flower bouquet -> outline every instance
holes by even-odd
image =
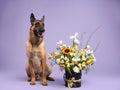
[[[60,66],[60,69],[64,69],[65,71],[64,78],[65,82],[65,86],[70,87],[68,88],[75,87],[80,87],[81,85],[81,78],[82,72],[83,70],[88,71],[91,66],[92,66],[95,61],[95,59],[94,54],[92,50],[90,50],[90,46],[88,45],[86,45],[86,46],[82,48],[83,47],[79,47],[80,43],[79,39],[77,38],[79,38],[78,33],[74,33],[76,34],[72,36],[70,36],[70,38],[72,41],[72,45],[67,45],[62,42],[62,40],[61,40],[58,42],[57,43],[58,46],[56,51],[51,53],[49,53],[49,58],[47,58],[53,61],[52,63],[57,64]]]

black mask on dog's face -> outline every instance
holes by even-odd
[[[32,27],[34,28],[33,31],[36,37],[41,37],[42,39],[43,36],[44,31],[45,33],[44,24],[44,15],[41,20],[36,20],[33,13],[32,13],[30,18]]]
[[[44,28],[43,30],[41,29],[34,29],[34,32],[35,36],[40,37],[40,35],[43,35],[41,34],[45,32]]]
[[[33,33],[34,31],[35,36],[39,37],[43,36],[42,35],[45,31],[44,27],[44,23],[40,20],[36,20],[34,24],[34,28]]]

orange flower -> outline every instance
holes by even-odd
[[[67,47],[65,47],[62,49],[62,53],[67,55],[71,53],[71,48]]]

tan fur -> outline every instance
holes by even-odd
[[[52,71],[49,65],[46,64],[46,51],[45,47],[44,38],[39,38],[35,36],[33,32],[34,28],[34,24],[33,27],[32,25],[30,29],[30,33],[29,37],[26,42],[26,54],[28,58],[28,63],[26,65],[26,72],[28,77],[28,81],[30,81],[30,84],[34,85],[36,80],[38,79],[42,79],[42,83],[43,85],[47,85],[47,81],[46,80],[47,78],[53,80],[55,79],[52,78],[48,76],[50,75]]]

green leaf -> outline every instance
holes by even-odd
[[[70,68],[66,67],[65,66],[65,70],[69,72],[71,74],[72,74]]]

